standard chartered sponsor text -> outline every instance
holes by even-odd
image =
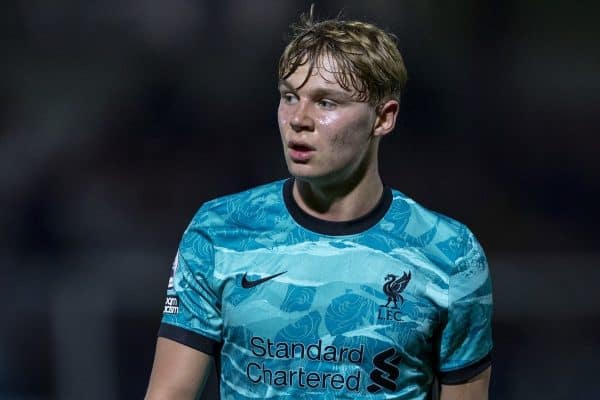
[[[264,360],[248,362],[246,366],[246,374],[249,381],[255,384],[263,384],[276,387],[291,386],[300,388],[345,390],[355,392],[360,391],[361,367],[351,368],[323,368],[324,365],[335,364],[348,366],[350,364],[362,365],[364,358],[364,344],[356,348],[330,345],[324,345],[321,339],[313,343],[274,341],[269,338],[254,336],[250,340],[250,348],[254,356],[262,358]],[[295,360],[296,362],[283,364],[277,360]],[[307,369],[313,364],[320,369],[315,371]],[[325,362],[326,364],[320,364],[302,361]]]

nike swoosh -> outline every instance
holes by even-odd
[[[279,273],[259,279],[258,280],[250,281],[247,278],[247,273],[244,273],[243,278],[242,276],[241,286],[246,289],[249,289],[268,281],[283,274],[287,272],[288,271],[284,271]]]

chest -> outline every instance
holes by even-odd
[[[310,243],[284,248],[264,248],[241,252],[230,251],[219,254],[216,259],[222,285],[221,304],[225,341],[242,344],[252,343],[252,338],[277,342],[312,344],[322,341],[326,343],[341,342],[372,346],[422,347],[424,343],[430,343],[439,322],[444,303],[445,283],[433,264],[417,249],[404,249],[401,253],[391,254],[367,247],[327,243]]]

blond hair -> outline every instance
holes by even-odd
[[[365,22],[334,19],[317,22],[313,21],[313,8],[311,7],[310,13],[301,17],[300,24],[292,26],[292,36],[279,61],[278,76],[280,81],[285,80],[301,66],[309,64],[308,78],[315,67],[323,69],[323,58],[328,57],[336,61],[337,70],[332,72],[338,84],[346,90],[355,91],[357,100],[377,105],[390,99],[400,100],[400,96],[407,79],[407,72],[394,35],[386,32],[374,25]]]

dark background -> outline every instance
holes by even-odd
[[[70,0],[2,1],[0,18],[0,288],[3,299],[0,335],[0,399],[141,399],[148,380],[169,271],[182,232],[202,201],[287,176],[276,125],[276,66],[291,22],[310,7],[308,1]],[[496,345],[491,399],[589,399],[598,397],[597,361],[600,354],[600,253],[598,243],[600,80],[596,2],[518,1],[343,1],[317,2],[316,13],[322,17],[344,16],[373,22],[395,33],[410,75],[396,132],[382,142],[381,168],[385,181],[428,207],[462,220],[476,233],[487,252],[494,281]]]

